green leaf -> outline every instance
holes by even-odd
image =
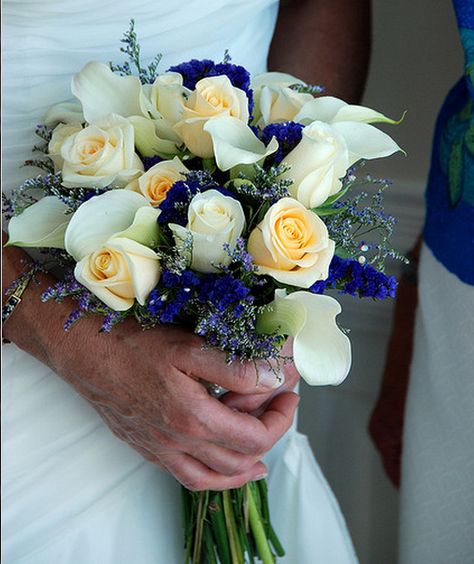
[[[310,210],[319,216],[327,216],[339,214],[347,209],[347,206],[341,206],[343,207],[335,208],[329,208],[321,207],[313,208]]]

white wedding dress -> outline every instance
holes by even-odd
[[[184,559],[180,510],[180,488],[172,477],[153,466],[112,435],[92,407],[45,366],[12,345],[4,346],[2,471],[3,481],[3,556],[5,564],[180,564]],[[51,104],[70,98],[70,77],[89,60],[122,61],[119,40],[134,16],[145,60],[160,52],[165,53],[160,68],[192,58],[222,58],[225,49],[230,49],[234,62],[245,65],[253,74],[264,71],[278,6],[273,0],[101,0],[8,0],[3,2],[3,101],[3,187],[8,190],[36,171],[19,167],[36,141],[32,131]],[[312,455],[306,438],[293,429],[268,456],[272,517],[288,553],[283,561],[292,564],[355,564],[357,560],[339,507]]]

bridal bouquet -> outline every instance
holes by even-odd
[[[43,248],[49,262],[62,268],[63,279],[45,292],[43,300],[75,297],[77,305],[66,323],[67,331],[78,319],[91,314],[103,315],[103,332],[132,315],[144,329],[171,322],[185,326],[204,338],[206,345],[225,351],[229,361],[268,361],[274,371],[286,360],[280,351],[287,337],[293,337],[293,362],[308,384],[339,384],[349,372],[351,356],[349,339],[335,322],[341,306],[327,290],[383,300],[394,295],[396,282],[382,272],[386,257],[401,258],[388,244],[394,220],[383,212],[381,193],[388,183],[357,174],[362,161],[390,155],[400,149],[394,141],[372,123],[396,123],[375,110],[342,102],[288,74],[270,72],[251,78],[245,68],[231,63],[227,54],[222,63],[195,59],[158,73],[160,57],[143,67],[133,23],[123,39],[127,61],[120,65],[89,62],[71,81],[75,101],[52,106],[38,130],[44,157],[27,163],[42,168],[45,174],[26,180],[5,204],[11,216],[8,245]],[[265,480],[222,492],[184,492],[186,561],[237,564],[257,558],[268,564],[284,552],[270,523]],[[371,195],[362,190],[363,185],[374,188]]]

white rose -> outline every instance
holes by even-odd
[[[61,157],[64,161],[63,168],[63,184],[67,187],[104,187],[111,184],[119,187],[123,187],[139,175],[143,170],[143,165],[135,152],[133,127],[128,121],[120,116],[112,114],[107,118],[89,126],[66,138],[61,147]]]
[[[299,93],[289,87],[290,85],[297,84],[305,85],[305,83],[299,79],[289,74],[277,72],[268,72],[256,76],[252,79],[251,83],[254,95],[255,106],[253,111],[254,117],[254,122],[261,126],[280,121],[286,121],[293,120],[294,117],[304,104],[313,99],[313,95]]]
[[[293,181],[290,191],[292,196],[309,208],[317,207],[323,204],[327,198],[339,192],[342,187],[341,179],[345,176],[348,169],[360,159],[370,159],[387,156],[401,149],[387,134],[366,123],[344,122],[329,124],[319,121],[314,121],[303,129],[301,142],[283,159],[282,163],[292,167],[281,176]]]
[[[211,137],[203,128],[209,120],[216,117],[231,116],[247,123],[249,118],[247,94],[241,89],[234,87],[227,76],[216,76],[202,79],[196,84],[196,88],[185,102],[182,120],[176,124],[175,129],[191,152],[197,156],[204,158],[209,158],[213,156],[213,149]]]
[[[282,198],[267,211],[263,220],[251,233],[248,242],[248,250],[258,267],[259,273],[269,275],[281,283],[299,287],[308,288],[317,281],[327,279],[329,266],[334,254],[335,244],[329,237],[326,225],[315,213],[307,209],[299,202],[291,198]]]
[[[188,211],[188,222],[186,227],[174,224],[169,225],[178,241],[182,241],[191,235],[193,244],[192,249],[192,268],[200,272],[216,272],[215,264],[229,264],[230,258],[224,247],[227,243],[232,251],[235,246],[236,242],[243,232],[245,224],[245,216],[240,202],[231,197],[223,195],[216,190],[209,190],[195,196],[190,203]]]
[[[176,157],[172,160],[168,160],[162,161],[153,166],[149,170],[126,186],[126,189],[133,190],[142,194],[149,201],[152,206],[159,206],[164,200],[168,191],[175,182],[186,179],[185,173],[189,172],[179,158]]]
[[[109,307],[116,311],[124,311],[130,309],[136,300],[143,306],[150,292],[155,288],[158,283],[161,273],[160,263],[156,253],[147,247],[131,239],[123,237],[112,237],[100,248],[77,263],[74,273],[77,280],[87,288]]]
[[[82,130],[82,126],[75,124],[67,125],[60,123],[54,130],[52,134],[51,139],[48,145],[48,155],[53,161],[56,173],[62,169],[64,161],[61,155],[61,149],[66,139],[70,136]]]
[[[185,100],[192,92],[183,86],[183,77],[179,73],[169,72],[158,76],[152,85],[143,85],[142,89],[141,100],[144,113],[148,112],[153,119],[158,119],[162,118],[170,124],[174,124],[181,120],[184,109],[184,104]]]

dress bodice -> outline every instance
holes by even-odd
[[[275,24],[278,6],[278,0],[178,0],[174,2],[163,0],[104,0],[100,2],[85,0],[78,4],[72,0],[5,0],[3,5],[3,186],[6,191],[37,172],[30,168],[19,168],[23,161],[31,156],[29,150],[37,141],[34,134],[34,126],[40,122],[47,108],[55,103],[71,98],[70,83],[72,74],[79,71],[86,62],[93,60],[121,62],[124,57],[119,51],[121,37],[128,28],[130,18],[134,18],[144,62],[149,62],[158,53],[164,54],[160,67],[164,72],[170,65],[194,58],[207,58],[221,60],[225,49],[229,49],[233,62],[246,66],[252,74],[265,71],[268,51]]]

